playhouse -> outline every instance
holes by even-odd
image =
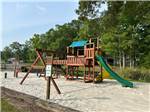
[[[95,39],[91,39],[87,41],[87,40],[76,41],[71,43],[71,45],[67,47],[67,56],[66,73],[66,77],[67,79],[71,79],[74,78],[75,75],[74,75],[76,71],[76,77],[78,77],[78,71],[79,67],[82,67],[84,70],[84,82],[94,81],[92,82],[98,81],[97,79],[96,81],[98,73],[97,75],[95,72],[95,66],[96,62],[95,57],[95,52],[99,50],[98,45],[98,38],[97,40]],[[102,81],[102,75],[101,73],[101,78],[99,78],[99,81]]]

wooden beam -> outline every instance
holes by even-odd
[[[31,67],[26,74],[20,83],[22,85],[24,81],[27,77],[33,68],[33,67],[37,62],[39,59],[39,57],[37,57],[33,64],[32,63]]]
[[[51,78],[52,82],[54,86],[57,91],[58,94],[62,94],[61,93],[56,83],[52,77]]]
[[[46,99],[50,99],[50,93],[51,81],[49,80],[51,80],[49,76],[47,79],[47,86],[46,95]]]

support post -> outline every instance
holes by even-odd
[[[31,71],[32,70],[32,66],[29,70],[20,83],[22,85],[24,81],[27,77]]]
[[[16,77],[16,70],[17,66],[16,63],[17,65],[16,60],[15,58],[15,64],[14,73],[14,77]]]
[[[24,81],[27,77],[33,68],[33,67],[37,62],[39,59],[39,57],[37,57],[33,64],[32,64],[30,69],[29,69],[27,73],[24,77],[20,83],[22,85]]]
[[[84,67],[84,83],[86,80],[86,64]]]
[[[95,59],[93,57],[93,82],[95,82]]]
[[[47,83],[47,88],[46,95],[46,99],[50,99],[51,85],[51,80],[54,86],[57,91],[58,94],[62,94],[61,93],[57,85],[52,76],[52,70],[50,76],[46,77],[48,78]],[[52,64],[51,68],[52,66],[51,71],[53,67],[53,54],[52,56]]]
[[[56,83],[52,77],[51,78],[52,82],[54,86],[57,91],[58,94],[62,94],[61,93]]]
[[[6,80],[7,76],[7,72],[6,71],[4,75],[6,76],[4,76]]]
[[[50,80],[51,80],[49,76],[47,79],[47,88],[46,95],[46,99],[50,99],[50,88],[51,84],[50,86],[51,82]]]
[[[91,78],[91,76],[90,65],[88,67],[88,80],[92,79]]]
[[[50,93],[51,89],[50,91],[51,87],[51,83],[52,75],[52,71],[51,71],[50,76],[47,76],[47,88],[46,95],[46,99],[50,99]],[[52,59],[51,69],[52,70],[53,60],[53,56],[52,54],[51,61]]]
[[[103,79],[102,80],[103,77],[103,69],[101,64],[101,82]]]
[[[76,68],[76,73],[77,73],[76,77],[78,80],[79,72],[79,67]]]
[[[56,78],[58,78],[58,66],[56,64]]]
[[[93,49],[94,47],[93,52],[93,64],[92,62],[93,66],[93,82],[95,82],[95,45],[93,45]]]
[[[71,79],[74,79],[74,67],[73,65],[71,69],[72,71]]]
[[[66,65],[66,79],[68,79],[68,65]]]

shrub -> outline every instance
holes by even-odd
[[[146,74],[148,75],[145,75],[144,80],[146,82],[150,82],[150,74]]]
[[[150,70],[143,68],[135,68],[137,69],[133,68],[132,69],[130,68],[125,68],[127,69],[119,70],[118,72],[121,76],[127,79],[135,80],[140,81],[150,82]]]
[[[138,70],[134,70],[129,72],[129,77],[127,78],[135,80],[140,80],[141,75],[142,75],[140,71]]]
[[[28,68],[23,66],[21,68],[22,73],[23,72],[27,72],[28,70]]]

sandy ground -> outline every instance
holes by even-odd
[[[59,87],[62,93],[62,94],[58,95],[53,85],[52,84],[51,94],[50,98],[51,97],[50,101],[53,102],[57,103],[61,105],[85,112],[136,112],[150,112],[150,83],[140,83],[134,82],[135,88],[127,88],[123,87],[117,82],[113,80],[106,80],[105,79],[103,83],[96,84],[90,83],[85,83],[81,80],[67,81],[62,77],[60,78],[55,80]],[[22,85],[19,84],[25,74],[26,73],[20,73],[18,78],[14,78],[13,76],[13,72],[8,72],[7,70],[8,75],[8,79],[4,79],[4,73],[6,72],[0,72],[1,82],[1,86],[2,86],[22,92],[31,95],[38,97],[42,99],[46,99],[46,82],[44,78],[39,78],[34,74],[30,74],[29,76]]]

